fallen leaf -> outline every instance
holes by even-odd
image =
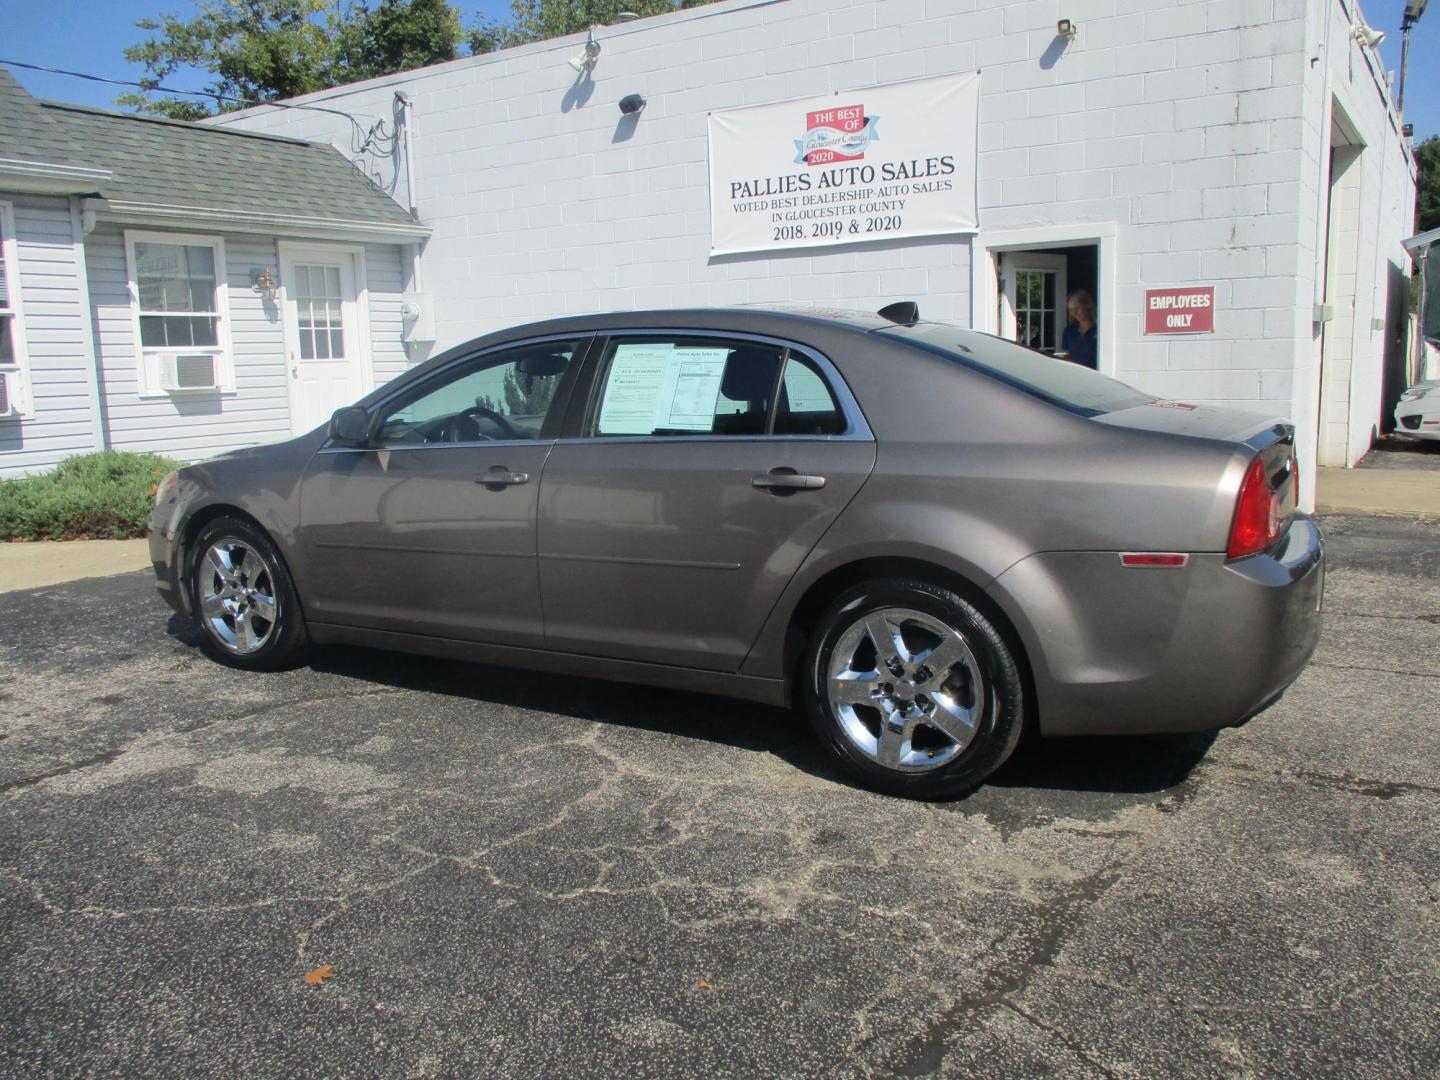
[[[698,988],[704,990],[713,992],[713,986],[706,980],[702,978],[698,980]]]
[[[332,977],[334,973],[331,965],[324,964],[306,973],[303,978],[305,983],[309,985],[320,985],[326,980]]]

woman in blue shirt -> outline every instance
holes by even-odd
[[[1090,293],[1084,289],[1071,292],[1067,297],[1067,312],[1069,320],[1063,332],[1061,346],[1068,360],[1093,369],[1097,368],[1097,335],[1095,302]]]

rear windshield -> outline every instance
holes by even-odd
[[[911,326],[894,326],[875,331],[879,335],[893,338],[937,354],[962,365],[996,377],[1021,390],[1068,410],[1091,416],[1125,409],[1153,401],[1153,397],[1084,366],[1051,357],[1001,338],[945,323],[924,322]]]

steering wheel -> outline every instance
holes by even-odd
[[[446,441],[453,442],[477,441],[483,439],[494,439],[481,431],[477,419],[483,418],[492,422],[499,430],[503,438],[512,440],[520,437],[504,416],[489,408],[477,405],[466,409],[456,414],[446,426]]]

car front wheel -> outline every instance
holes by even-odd
[[[839,597],[822,617],[803,666],[806,704],[816,734],[850,774],[868,787],[894,795],[929,799],[955,797],[977,786],[1012,754],[1023,728],[1023,686],[1014,657],[999,632],[979,610],[952,591],[924,581],[895,579],[862,583]]]
[[[206,525],[195,541],[191,573],[192,607],[208,653],[223,663],[239,668],[262,671],[279,670],[296,662],[306,646],[307,635],[298,601],[286,565],[267,536],[248,522],[224,516]]]

